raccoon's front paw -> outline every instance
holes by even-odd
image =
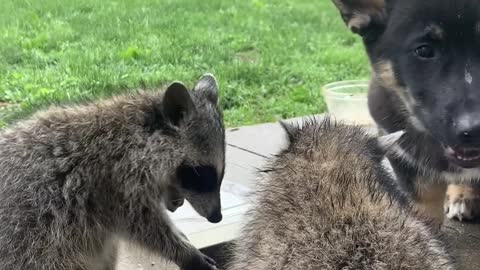
[[[447,218],[451,219],[455,218],[461,221],[474,219],[479,214],[480,210],[480,194],[478,189],[472,186],[464,185],[449,185],[447,191],[444,207]]]
[[[218,270],[216,262],[211,258],[204,254],[199,252],[198,254],[191,258],[187,264],[180,268],[183,270]]]

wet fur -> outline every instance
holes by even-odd
[[[183,269],[215,269],[206,262],[206,257],[187,241],[169,220],[165,209],[172,199],[183,201],[184,195],[177,176],[177,169],[181,166],[212,166],[218,169],[217,184],[210,191],[218,196],[224,165],[224,131],[222,117],[216,103],[213,78],[205,75],[200,81],[203,85],[193,91],[178,89],[172,92],[176,99],[165,99],[166,91],[146,92],[141,91],[136,94],[119,96],[96,103],[69,107],[53,107],[0,132],[0,269],[7,270],[114,270],[116,251],[116,242],[119,237],[139,243],[144,247],[178,264]],[[185,104],[182,98],[191,96],[195,111],[186,118],[186,107],[175,107],[180,104]],[[208,206],[220,209],[219,199],[216,206]],[[173,87],[185,87],[176,82]]]
[[[377,139],[370,136],[360,127],[348,126],[332,122],[328,118],[323,121],[313,120],[300,127],[286,126],[290,141],[288,148],[271,161],[270,166],[265,169],[266,176],[260,181],[254,206],[248,215],[248,220],[234,248],[234,258],[228,270],[319,269],[359,269],[385,270],[390,269],[413,270],[456,269],[439,234],[429,229],[429,220],[417,218],[408,200],[382,165],[383,152],[379,146]]]

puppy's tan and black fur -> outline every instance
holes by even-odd
[[[373,70],[369,94],[369,106],[371,114],[384,133],[391,133],[401,130],[406,132],[402,140],[388,155],[404,191],[412,194],[418,208],[442,224],[444,216],[443,205],[447,184],[453,184],[448,190],[445,208],[448,217],[474,218],[480,205],[478,184],[480,176],[480,57],[478,50],[480,43],[480,2],[475,0],[333,0],[345,22],[351,30],[361,36]]]

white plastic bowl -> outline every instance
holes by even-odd
[[[363,125],[374,126],[375,124],[369,113],[367,102],[367,95],[369,82],[362,80],[351,80],[349,81],[344,81],[336,82],[325,85],[322,89],[328,112],[338,120]]]

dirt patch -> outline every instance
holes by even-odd
[[[253,64],[257,63],[258,62],[260,58],[260,54],[257,50],[253,49],[251,50],[249,50],[235,53],[234,58],[239,61],[242,62]]]
[[[17,108],[21,105],[20,104],[4,102],[5,101],[0,101],[0,110],[8,110]]]

